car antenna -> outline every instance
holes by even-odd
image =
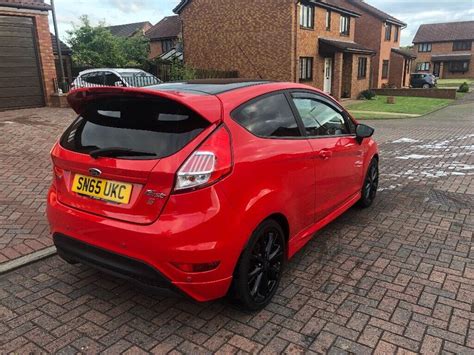
[[[263,80],[263,79],[262,75],[261,75],[256,67],[249,58],[241,47],[239,43],[238,45],[237,45],[240,50],[244,56],[245,58],[253,68],[256,72],[259,78]]]

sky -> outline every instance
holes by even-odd
[[[61,39],[67,41],[67,31],[73,29],[73,24],[78,22],[79,15],[88,15],[94,25],[104,20],[107,25],[112,25],[137,22],[150,21],[153,25],[165,16],[173,15],[172,10],[181,0],[55,0],[59,31]],[[402,45],[410,45],[419,25],[423,23],[430,23],[474,20],[474,0],[366,0],[366,2],[386,12],[408,24],[407,28],[402,31]]]

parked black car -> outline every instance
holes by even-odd
[[[426,88],[424,89],[436,87],[437,83],[437,80],[435,76],[431,74],[421,73],[417,73],[415,74],[411,74],[410,82],[410,86],[413,88]]]

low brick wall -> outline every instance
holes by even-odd
[[[67,101],[67,95],[52,94],[51,97],[51,103],[52,107],[63,108],[68,108],[70,107]]]
[[[406,89],[372,89],[377,95],[388,96],[399,96],[422,97],[432,98],[449,99],[456,99],[456,89],[435,89],[437,88],[429,89],[408,88]]]

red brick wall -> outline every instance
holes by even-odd
[[[318,38],[330,38],[336,40],[354,41],[355,31],[355,23],[354,18],[351,18],[350,35],[348,36],[342,36],[340,33],[340,19],[341,15],[333,11],[331,14],[331,30],[327,32],[325,23],[326,15],[326,9],[315,7],[315,26],[314,30],[300,28],[299,23],[299,17],[297,17],[297,59],[299,64],[299,57],[314,57],[313,72],[313,82],[304,82],[319,89],[323,89],[324,81],[324,57],[320,55]]]
[[[429,72],[433,74],[433,63],[431,60],[432,55],[464,53],[468,53],[470,51],[453,51],[453,42],[443,42],[439,43],[432,43],[432,52],[419,52],[417,43],[415,46],[415,52],[417,56],[415,63],[431,62],[431,66]],[[472,54],[471,61],[469,67],[469,71],[464,73],[461,72],[457,73],[453,73],[449,71],[446,65],[443,65],[440,77],[443,78],[474,78],[474,44],[470,52]],[[412,70],[415,71],[416,69],[416,63]]]
[[[160,40],[155,40],[150,42],[150,52],[149,57],[150,59],[154,59],[155,58],[163,53],[162,48],[162,41]],[[174,40],[174,45],[176,45],[177,41],[178,40]]]
[[[370,88],[371,62],[371,57],[366,55],[354,55],[352,63],[352,77],[351,94],[352,92],[351,98],[356,100],[361,92]],[[358,78],[358,62],[361,57],[367,58],[367,74],[365,78]]]
[[[404,88],[402,89],[376,89],[374,90],[377,95],[386,96],[397,96],[420,97],[434,98],[447,99],[456,99],[456,89],[441,89],[435,88],[431,89],[413,88]]]
[[[183,41],[186,64],[199,69],[214,69],[227,71],[238,70],[241,78],[258,78],[259,74],[265,79],[288,81],[294,80],[295,71],[294,48],[294,4],[292,0],[279,0],[275,1],[259,0],[248,1],[249,0],[193,0],[185,7],[180,15],[183,22]]]
[[[362,15],[356,19],[355,42],[363,45],[367,48],[374,50],[377,54],[372,59],[372,87],[377,88],[389,83],[389,79],[382,79],[382,68],[384,60],[391,60],[391,48],[400,48],[401,29],[400,27],[398,39],[395,43],[395,26],[392,24],[392,35],[390,41],[385,41],[385,28],[383,20],[365,11],[359,7],[346,0],[344,5],[348,8]]]
[[[391,63],[389,77],[389,84],[394,86],[398,88],[400,88],[404,86],[403,80],[403,76],[404,66],[405,61],[404,57],[398,54],[392,52],[391,54],[390,61]]]
[[[21,16],[33,18],[36,28],[36,37],[39,54],[40,67],[43,80],[43,87],[45,95],[45,99],[46,105],[51,106],[52,103],[51,96],[54,92],[54,86],[53,81],[56,77],[56,70],[50,34],[48,16],[48,12],[34,11],[15,11],[14,9],[8,10],[0,10],[0,15],[4,15]]]

